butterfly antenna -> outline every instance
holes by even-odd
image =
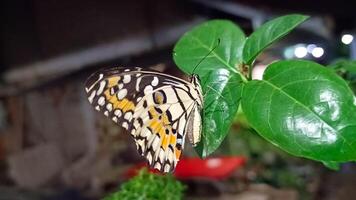
[[[219,45],[220,43],[220,38],[217,39],[217,43],[208,53],[208,54],[203,57],[194,68],[192,72],[193,75],[194,73],[194,72],[197,68],[202,62],[202,61],[208,57]]]

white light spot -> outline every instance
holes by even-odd
[[[149,85],[145,87],[144,92],[145,95],[149,94],[153,91],[153,87],[150,85]]]
[[[154,86],[157,86],[159,81],[157,77],[154,77],[151,83],[153,87]]]
[[[105,103],[105,99],[102,95],[98,100],[98,104],[101,106],[103,106]]]
[[[346,45],[350,44],[353,40],[353,35],[349,34],[344,34],[341,39],[342,43],[346,44]]]
[[[123,71],[127,72],[131,70],[130,69],[126,69]]]
[[[117,94],[117,98],[120,100],[124,99],[126,97],[127,93],[127,89],[124,89],[120,90]]]
[[[294,55],[298,58],[302,58],[306,56],[307,54],[307,48],[303,46],[298,46],[300,47],[296,47],[294,51]]]
[[[221,166],[222,162],[220,159],[216,158],[214,160],[214,158],[212,159],[208,159],[206,163],[207,167],[210,168],[216,168],[220,166]]]
[[[114,113],[117,117],[121,117],[122,113],[119,109],[116,109],[114,112]]]
[[[324,52],[324,49],[320,47],[317,47],[312,50],[312,55],[317,58],[321,58],[319,57],[323,56]]]
[[[132,113],[130,112],[126,112],[124,116],[125,119],[129,121],[132,119]]]
[[[312,52],[317,46],[314,44],[311,44],[307,45],[306,49],[307,47],[307,51],[308,53],[312,53]]]
[[[128,127],[128,123],[127,122],[123,122],[122,125],[122,127],[126,129],[127,131]]]
[[[123,82],[124,83],[126,84],[130,82],[131,78],[131,76],[129,75],[124,75]]]
[[[141,73],[137,73],[136,76],[137,77],[141,76]]]

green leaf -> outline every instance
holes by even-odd
[[[240,28],[230,21],[224,20],[211,20],[196,27],[182,36],[175,46],[173,56],[175,62],[179,68],[188,74],[192,74],[195,67],[198,66],[194,72],[201,77],[205,76],[206,73],[219,68],[225,68],[235,72],[238,72],[236,68],[237,63],[241,63],[243,45],[245,38],[244,34]]]
[[[175,62],[180,69],[188,74],[194,73],[199,75],[204,95],[203,122],[202,139],[196,148],[197,152],[201,157],[205,157],[217,149],[228,132],[230,126],[237,110],[241,94],[242,82],[245,78],[240,75],[236,66],[242,62],[242,49],[245,38],[244,34],[238,26],[231,22],[226,20],[211,20],[196,27],[192,30],[186,33],[175,45],[173,57]]]
[[[352,60],[341,59],[334,63],[328,66],[330,67],[336,70],[336,71],[340,71],[348,73],[356,74],[356,61]]]
[[[324,166],[332,170],[339,170],[340,168],[340,164],[342,163],[337,162],[329,161],[327,162],[322,162]]]
[[[330,161],[337,162],[351,161],[356,160],[356,101],[351,90],[343,79],[336,75],[333,71],[313,62],[307,61],[297,61],[281,61],[270,64],[264,74],[263,80],[254,80],[246,84],[243,90],[242,101],[242,107],[247,119],[251,125],[259,134],[272,143],[286,151],[294,155],[321,161],[327,163]]]
[[[293,15],[288,15],[276,18],[264,24],[249,36],[246,40],[245,45],[243,49],[243,59],[244,63],[248,65],[252,65],[257,56],[266,48],[274,42],[281,38],[287,34],[291,31],[297,26],[306,20],[309,17],[307,16],[295,14],[291,14]]]
[[[204,89],[204,95],[203,126],[202,137],[196,148],[196,150],[201,157],[206,157],[217,149],[227,134],[238,109],[242,90],[242,82],[241,76],[226,69],[216,69],[208,74],[202,81],[202,84],[207,85]]]

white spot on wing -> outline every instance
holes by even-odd
[[[124,83],[126,84],[130,82],[131,78],[131,76],[129,75],[124,75],[123,82]]]
[[[136,85],[136,91],[140,91],[139,85],[141,81],[142,77],[138,77],[140,78],[137,78]]]
[[[135,131],[137,130],[133,129],[131,131],[131,135],[134,136],[135,136]]]
[[[100,107],[98,105],[94,108],[98,111],[100,111]]]
[[[141,139],[136,141],[137,142],[140,147],[141,145],[141,147],[144,153],[145,147],[145,140],[144,139]]]
[[[125,119],[129,121],[132,119],[132,113],[130,112],[126,112],[124,116]]]
[[[149,163],[150,166],[152,163],[152,157],[151,153],[148,153],[147,155],[147,159]]]
[[[108,110],[107,112],[106,110],[104,113],[105,116],[108,116],[109,114]]]
[[[117,94],[117,98],[120,100],[124,99],[126,97],[127,93],[127,89],[124,89],[120,90]]]
[[[154,166],[155,169],[161,170],[161,164],[158,162],[156,162],[156,164]]]
[[[135,100],[138,102],[143,98],[141,97],[139,97]]]
[[[99,89],[97,91],[97,95],[100,95],[103,91],[106,84],[104,80],[100,82]]]
[[[152,149],[155,150],[158,148],[159,142],[159,138],[157,137],[155,137],[152,143]]]
[[[90,95],[88,98],[89,102],[92,103],[93,101],[93,99],[95,95],[96,91],[94,90]]]
[[[98,103],[101,107],[102,106],[105,104],[105,99],[102,95],[100,98],[99,96]]]
[[[151,81],[152,86],[157,86],[159,81],[157,77],[155,76],[152,81],[152,83]]]
[[[121,82],[118,86],[118,87],[120,91],[123,87],[123,84]]]
[[[160,149],[159,156],[160,162],[161,160],[162,164],[165,156],[164,150],[162,149]]]
[[[169,172],[170,169],[170,165],[169,164],[165,164],[164,171],[164,172],[168,173],[166,172]]]
[[[121,117],[122,113],[119,109],[116,109],[114,112],[114,113],[117,117]]]
[[[123,122],[122,125],[122,127],[126,129],[127,131],[128,127],[128,123],[127,122]]]
[[[113,117],[112,120],[117,123],[118,119],[117,117]]]
[[[153,87],[151,85],[147,85],[144,90],[144,94],[146,95],[149,94],[153,91]]]
[[[109,102],[106,106],[107,109],[110,113],[112,110],[112,104],[110,103]]]

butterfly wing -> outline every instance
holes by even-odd
[[[86,90],[89,102],[99,111],[130,132],[134,139],[139,153],[146,158],[151,166],[161,171],[168,172],[173,171],[179,160],[184,144],[188,121],[191,113],[201,107],[201,94],[197,92],[192,84],[183,80],[157,72],[143,70],[136,68],[131,71],[118,68],[100,71],[89,78],[86,84]]]

